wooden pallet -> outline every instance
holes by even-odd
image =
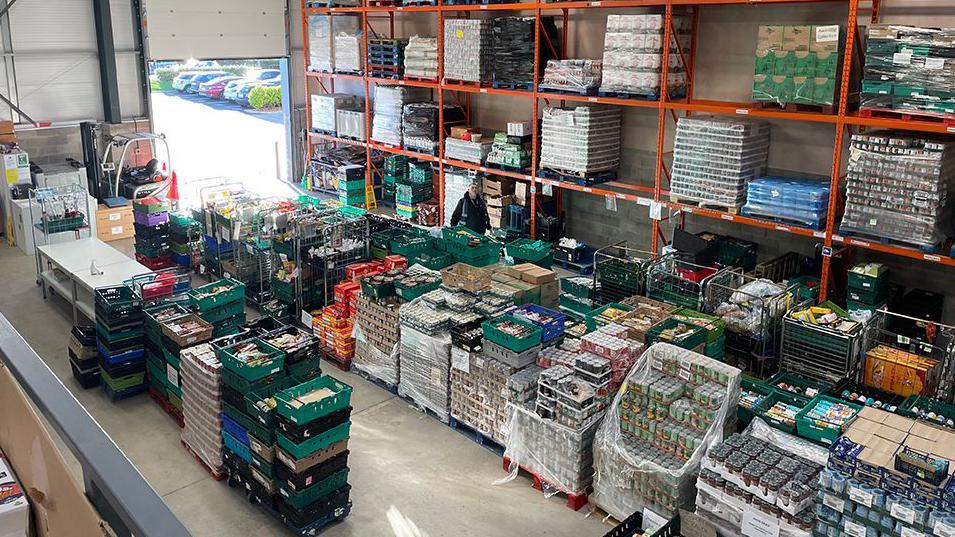
[[[702,201],[678,196],[671,193],[670,198],[670,202],[678,203],[689,206],[715,210],[725,212],[728,214],[737,215],[740,211],[740,207],[729,206],[707,201]]]
[[[825,222],[812,222],[798,221],[793,219],[763,214],[757,211],[748,210],[743,212],[745,216],[777,223],[781,225],[807,228],[814,230],[822,230],[825,226]]]
[[[559,89],[543,87],[543,84],[538,84],[538,92],[544,95],[545,99],[547,94],[550,94],[558,97],[561,95],[590,96],[596,96],[599,88],[573,88]]]
[[[558,491],[565,495],[567,499],[566,506],[575,511],[580,510],[583,506],[588,504],[589,491],[579,492],[570,492],[563,490],[559,487],[543,478],[537,473],[529,469],[522,465],[518,465],[519,469],[525,472],[531,476],[533,481],[532,486],[537,490],[544,491],[545,485],[550,488]],[[503,470],[508,473],[512,472],[512,460],[506,454],[503,458]]]
[[[633,100],[654,101],[659,101],[660,97],[659,93],[649,94],[641,94],[617,91],[598,91],[597,95],[601,97]]]
[[[528,91],[528,92],[533,90],[533,82],[524,82],[502,81],[492,81],[492,87],[498,89],[508,89],[518,91]]]
[[[400,1],[396,0],[368,0],[367,5],[369,7],[392,7],[401,5]]]
[[[403,78],[408,81],[416,82],[429,83],[437,83],[437,77],[424,77],[406,74],[405,74]]]
[[[406,394],[399,393],[398,397],[414,408],[423,413],[432,417],[440,422],[447,424],[449,420],[449,416],[442,417],[437,412]]]
[[[455,86],[463,88],[481,88],[481,82],[477,81],[468,81],[445,78],[444,81],[444,85],[449,86]]]
[[[582,186],[591,186],[616,180],[617,176],[616,171],[594,172],[589,173],[564,170],[558,170],[547,168],[542,168],[537,171],[540,178],[572,183]]]
[[[503,456],[505,450],[504,446],[493,439],[464,422],[450,415],[448,425],[452,428],[477,444],[498,456]]]
[[[780,110],[788,112],[801,112],[816,113],[832,115],[836,111],[834,105],[823,105],[803,103],[779,103],[771,101],[756,101],[751,104],[751,108],[767,110]]]
[[[352,372],[357,374],[357,375],[383,389],[397,396],[397,384],[393,384],[374,376],[360,368],[361,367],[353,363]]]
[[[352,358],[344,359],[336,356],[334,352],[327,349],[323,349],[321,359],[331,363],[337,367],[343,372],[347,372],[351,370]]]
[[[181,440],[180,443],[187,453],[193,456],[196,461],[215,481],[223,481],[228,477],[226,471],[222,469],[217,470],[213,469],[200,457],[195,452],[188,444]]]
[[[870,108],[864,108],[857,111],[860,118],[875,118],[896,119],[902,121],[913,121],[934,122],[946,126],[955,126],[955,114],[943,114],[921,113],[917,111],[907,111],[886,109]]]
[[[843,230],[839,229],[840,235],[862,241],[866,241],[886,245],[896,246],[904,248],[915,249],[924,254],[935,254],[955,257],[955,255],[951,255],[952,251],[946,248],[946,243],[942,242],[932,245],[916,245],[888,237],[865,233]]]

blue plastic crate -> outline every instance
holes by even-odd
[[[246,446],[250,446],[250,443],[247,430],[226,414],[222,412],[222,417],[223,431],[227,433]]]
[[[251,463],[252,456],[250,447],[243,444],[237,439],[223,429],[222,435],[224,446],[230,451],[247,463]]]
[[[221,243],[215,238],[208,235],[203,235],[206,250],[219,253],[225,253],[230,252],[234,249],[235,245],[233,242],[225,242]]]
[[[119,354],[111,354],[102,344],[98,339],[97,341],[97,349],[105,361],[110,364],[113,365],[145,357],[145,347],[142,347]]]
[[[565,330],[566,315],[564,313],[550,309],[534,304],[527,304],[511,310],[511,315],[532,323],[542,329],[542,342],[546,343],[563,335]],[[534,314],[549,317],[552,319],[546,322],[540,322],[534,318]]]
[[[170,250],[169,255],[171,260],[178,265],[183,266],[191,266],[192,262],[191,255],[181,254],[175,252]]]

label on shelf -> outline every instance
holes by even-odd
[[[825,493],[823,499],[823,505],[839,512],[842,513],[845,507],[845,500],[841,498],[832,495],[828,493]]]
[[[593,189],[589,187],[584,187],[582,190],[582,191],[587,193],[591,193]]]
[[[815,40],[818,42],[833,42],[838,41],[840,28],[839,25],[829,25],[825,26],[815,26]]]
[[[844,532],[851,537],[866,537],[866,527],[851,520],[845,518],[844,523]]]
[[[871,243],[854,239],[850,242],[855,245],[863,247],[867,247],[871,246]]]
[[[945,58],[926,57],[925,60],[925,68],[931,70],[940,70],[944,69],[945,65]]]
[[[592,2],[589,4],[593,7],[598,7],[600,6],[602,2],[598,1],[594,1],[596,2]]]
[[[399,85],[405,85],[405,81],[403,80],[399,80]]]
[[[638,197],[636,201],[638,205],[646,206],[650,206],[652,202],[652,200],[648,198]]]
[[[729,214],[721,214],[721,218],[725,220],[732,221],[736,220],[735,219],[735,217],[733,215]]]
[[[488,92],[487,88],[480,88],[480,93],[486,93]],[[482,5],[483,7],[483,4]]]
[[[479,9],[485,10],[489,8],[488,7],[486,4],[481,4]]]
[[[824,238],[825,236],[825,232],[823,231],[813,231],[813,237],[818,238]]]
[[[115,226],[110,228],[111,235],[119,235],[124,234],[125,230],[124,226]]]
[[[403,7],[402,6],[398,6],[396,9],[396,11],[403,11]]]
[[[767,516],[749,506],[744,509],[741,524],[741,534],[747,537],[778,537],[780,533],[780,527],[778,519]],[[865,535],[864,530],[862,537]]]
[[[915,518],[915,511],[912,509],[904,506],[899,503],[895,503],[891,506],[890,515],[893,517],[913,525]]]
[[[897,336],[898,343],[905,345],[908,345],[911,341],[909,337],[901,335]]]
[[[598,100],[598,98],[596,97],[588,97],[588,101],[591,102],[597,102]]]
[[[789,227],[781,225],[778,225],[774,227],[776,230],[785,232],[789,232],[791,231]]]
[[[869,492],[865,491],[860,488],[856,487],[850,487],[848,491],[850,499],[855,502],[863,505],[867,507],[871,507],[873,500],[873,494]]]
[[[924,259],[929,261],[940,262],[941,260],[941,256],[932,254],[924,254],[923,257]]]
[[[739,115],[749,115],[750,111],[749,109],[743,109],[736,109],[735,113]]]
[[[951,127],[947,127],[946,131],[950,133],[955,133],[955,126]]]
[[[482,172],[488,172],[488,168],[483,166],[478,169]]]
[[[549,183],[545,183],[544,182],[542,191],[544,196],[552,196],[553,194],[553,185]]]
[[[605,197],[605,205],[607,210],[610,211],[616,212],[617,210],[616,196],[608,193]]]
[[[649,200],[649,217],[654,220],[662,220],[663,204],[659,202],[653,200]]]

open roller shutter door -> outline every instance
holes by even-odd
[[[285,13],[286,0],[144,0],[147,48],[150,60],[224,59],[267,58],[282,57],[287,55]]]

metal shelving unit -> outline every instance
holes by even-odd
[[[531,100],[531,118],[537,118],[541,101],[578,102],[657,110],[656,164],[652,184],[635,184],[619,180],[590,187],[537,177],[540,129],[534,120],[531,170],[528,174],[502,171],[444,158],[445,128],[439,129],[440,146],[438,156],[425,155],[371,142],[363,143],[310,132],[309,141],[357,145],[365,148],[370,162],[372,151],[400,154],[437,163],[439,170],[436,196],[443,200],[444,166],[453,166],[516,179],[530,183],[530,205],[535,208],[541,191],[554,189],[560,213],[561,191],[574,191],[599,196],[608,196],[645,206],[656,206],[672,212],[669,218],[679,218],[679,226],[688,214],[819,240],[825,252],[821,277],[821,298],[825,300],[831,280],[831,258],[850,246],[955,267],[955,258],[942,254],[925,253],[917,249],[840,236],[835,229],[845,134],[851,129],[886,128],[925,133],[954,134],[955,130],[941,122],[863,117],[847,108],[852,65],[860,54],[858,21],[861,0],[600,0],[494,4],[417,6],[307,8],[303,0],[303,32],[308,35],[308,15],[361,14],[366,45],[369,33],[377,35],[371,25],[372,20],[387,20],[393,38],[395,17],[403,13],[437,13],[438,80],[434,82],[415,80],[396,80],[349,74],[306,72],[307,90],[311,92],[311,82],[317,82],[321,89],[334,93],[335,79],[363,81],[365,93],[366,133],[371,133],[370,84],[398,85],[436,89],[442,125],[445,93],[450,91],[465,107],[468,118],[471,95],[482,94],[524,97]],[[817,230],[669,201],[669,173],[665,148],[667,119],[697,113],[751,117],[829,125],[835,129],[830,182],[831,197],[825,230]],[[839,23],[847,29],[837,109],[832,113],[793,111],[759,108],[752,103],[694,99],[695,58],[701,6],[769,4],[813,4],[822,2],[846,4],[846,18]],[[664,92],[658,101],[558,94],[538,90],[540,49],[543,44],[564,52],[561,43],[551,43],[541,31],[541,17],[554,11],[563,22],[562,41],[567,44],[569,11],[590,9],[609,10],[635,7],[662,8],[665,16],[664,43],[669,42],[674,31],[673,13],[692,15],[691,50],[685,51],[678,43],[676,49],[688,77],[686,98],[672,99]],[[468,16],[472,11],[513,12],[532,12],[539,22],[535,27],[535,83],[532,92],[445,83],[443,76],[443,22],[447,13]],[[666,242],[659,220],[653,219],[650,251],[658,252]],[[865,0],[871,11],[871,23],[879,22],[882,0]],[[660,80],[667,80],[670,49],[664,46]],[[531,234],[536,233],[536,211],[531,211]],[[372,166],[366,166],[366,180],[372,181]],[[306,99],[307,117],[311,117],[310,102]],[[307,38],[304,57],[309,57]]]

